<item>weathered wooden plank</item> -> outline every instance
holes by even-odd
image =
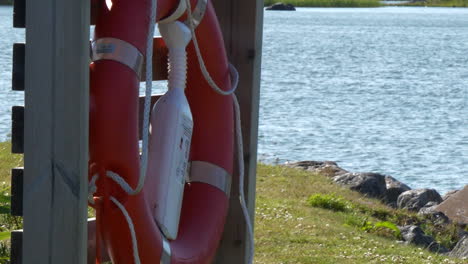
[[[12,153],[19,154],[23,153],[24,151],[24,107],[22,106],[13,106],[12,109],[12,149]]]
[[[23,43],[15,43],[13,46],[13,57],[12,78],[12,90],[17,91],[24,91],[25,66],[25,44]]]
[[[21,264],[23,263],[22,252],[23,234],[23,230],[16,230],[11,232],[11,239],[10,260],[10,264]]]
[[[14,4],[13,11],[13,27],[18,28],[24,28],[26,25],[26,0],[14,0],[13,3]]]
[[[241,107],[242,130],[243,134],[245,171],[245,193],[250,216],[253,224],[255,209],[255,196],[258,128],[260,79],[262,44],[263,12],[263,0],[228,0],[226,1],[214,1],[215,6],[222,29],[228,56],[232,64],[238,69],[240,77],[239,87],[236,93]],[[215,263],[231,264],[247,263],[247,251],[249,246],[245,223],[239,203],[239,180],[234,176],[231,193],[230,209],[222,240]]]
[[[23,214],[23,168],[13,168],[11,172],[11,215],[16,216],[22,216]]]
[[[28,62],[25,66],[25,70],[29,72],[25,79],[25,103],[28,107],[25,120],[25,145],[26,153],[24,157],[24,189],[23,206],[24,240],[23,245],[25,263],[34,263],[35,258],[39,264],[49,262],[51,236],[50,231],[50,224],[52,220],[52,198],[51,161],[52,132],[53,116],[50,109],[43,109],[38,102],[43,100],[42,106],[52,105],[52,79],[53,73],[52,52],[51,48],[53,39],[53,7],[51,1],[38,1],[30,0],[27,5],[28,23],[26,33],[27,44],[26,49],[26,58]],[[37,241],[38,236],[42,238],[42,242]],[[43,12],[40,18],[38,12]],[[42,225],[40,229],[37,224]]]
[[[60,0],[28,0],[26,7],[26,41],[26,63],[25,96],[25,156],[23,213],[24,217],[23,263],[41,263],[56,264],[60,263],[81,264],[86,263],[87,173],[88,149],[89,77],[89,37],[90,1]]]

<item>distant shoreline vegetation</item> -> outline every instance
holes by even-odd
[[[425,1],[416,1],[408,3],[401,4],[397,4],[395,5],[404,6],[421,6],[442,7],[468,7],[468,0],[427,0]]]
[[[0,5],[12,5],[13,4],[13,0],[0,0]]]
[[[468,7],[468,0],[414,0],[408,3],[396,3],[388,4],[384,1],[376,0],[264,0],[264,5],[269,6],[281,2],[285,4],[291,4],[296,7],[371,7],[394,6],[419,6],[442,7]]]
[[[270,6],[276,3],[281,2],[287,4],[291,4],[297,7],[379,7],[383,5],[379,0],[264,0],[264,6]]]

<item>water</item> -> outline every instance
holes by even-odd
[[[353,171],[374,171],[392,175],[413,187],[433,187],[442,192],[468,184],[468,52],[468,9],[438,8],[412,8],[393,7],[373,9],[299,9],[295,12],[265,12],[259,144],[259,159],[265,162],[278,162],[302,160],[334,160],[346,169]],[[24,30],[11,28],[12,7],[0,7],[0,130],[0,140],[7,140],[11,125],[11,105],[23,105],[23,92],[11,92],[11,59],[12,43],[24,41]]]
[[[374,9],[300,9],[296,12],[265,12],[259,143],[259,158],[268,162],[306,160],[333,160],[349,171],[373,171],[391,175],[414,187],[432,187],[442,192],[468,185],[468,9],[438,8],[413,8],[391,7]]]
[[[11,107],[15,105],[24,105],[24,94],[21,92],[15,92],[11,90],[12,64],[12,57],[13,43],[24,42],[24,29],[12,29],[12,7],[0,6],[0,140],[3,141],[9,138],[11,134]]]

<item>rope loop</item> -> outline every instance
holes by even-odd
[[[196,53],[200,68],[205,79],[212,89],[219,94],[227,96],[232,94],[235,114],[235,123],[237,150],[237,156],[240,182],[239,183],[240,203],[244,216],[246,222],[250,245],[248,263],[253,263],[254,248],[253,229],[246,204],[244,190],[244,170],[243,149],[239,103],[234,93],[238,87],[239,81],[239,76],[238,72],[232,64],[228,64],[231,80],[231,90],[225,91],[218,86],[212,78],[207,69],[202,56],[195,33],[195,27],[192,14],[190,0],[185,0],[187,6],[188,22],[195,48]],[[146,83],[144,113],[143,124],[143,134],[142,153],[139,178],[137,186],[134,190],[121,176],[114,172],[110,171],[106,171],[106,176],[115,181],[124,191],[130,195],[136,195],[142,190],[145,181],[148,158],[148,143],[149,121],[150,104],[152,88],[152,70],[153,38],[155,23],[157,0],[151,0],[151,13],[147,44],[146,59],[148,63],[146,65]],[[131,236],[133,249],[134,260],[135,264],[141,264],[138,251],[138,244],[134,225],[132,220],[126,209],[118,200],[111,196],[110,199],[120,210],[126,219]],[[90,204],[94,204],[93,195],[97,190],[96,182],[100,175],[94,174],[88,185],[88,200]]]

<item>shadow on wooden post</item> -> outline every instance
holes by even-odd
[[[244,190],[251,219],[253,224],[255,209],[255,196],[258,128],[260,79],[262,44],[263,12],[263,1],[257,0],[228,0],[224,1],[213,1],[221,26],[229,59],[239,72],[240,78],[239,86],[236,93],[241,109],[242,129],[244,145],[245,179],[245,186]],[[239,183],[234,176],[231,193],[230,208],[222,240],[215,263],[232,264],[247,263],[247,255],[249,246],[245,223],[239,203]]]

